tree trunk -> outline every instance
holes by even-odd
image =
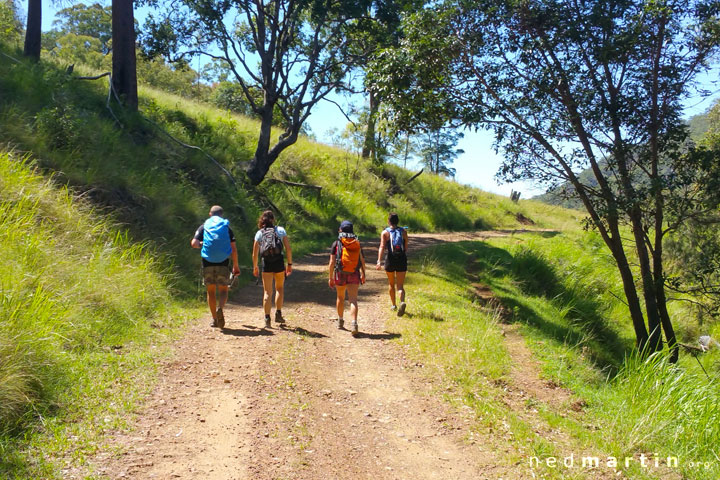
[[[372,158],[376,161],[377,154],[375,133],[376,119],[379,106],[379,102],[373,91],[369,90],[369,110],[368,121],[363,144],[362,152],[361,154],[363,158]]]
[[[252,185],[259,185],[265,177],[272,163],[276,160],[278,155],[270,155],[270,148],[274,103],[266,100],[261,115],[261,125],[255,154],[250,162],[246,171]]]
[[[28,0],[28,8],[26,32],[24,46],[24,56],[31,58],[36,61],[39,61],[41,50],[41,36],[42,14],[42,0]]]
[[[655,285],[655,279],[653,275],[649,257],[642,228],[641,213],[638,207],[633,207],[630,214],[640,269],[646,313],[647,317],[649,337],[648,346],[648,353],[659,351],[662,347],[662,334]]]
[[[628,261],[617,229],[612,227],[613,233],[611,240],[612,243],[608,245],[614,258],[619,272],[621,276],[623,287],[636,337],[636,346],[640,352],[645,352],[648,347],[649,337],[644,318],[632,271]]]
[[[112,0],[112,75],[113,87],[117,94],[127,107],[136,111],[138,106],[136,60],[136,48],[134,24],[133,0]]]
[[[664,201],[658,190],[655,196],[656,209],[655,220],[655,247],[652,253],[654,283],[660,320],[670,353],[670,363],[677,363],[679,356],[679,347],[669,313],[667,309],[667,298],[665,292],[665,282],[663,264],[663,233],[662,228],[664,213]]]
[[[406,136],[405,149],[403,161],[403,168],[407,168],[407,162],[409,151],[409,133],[407,133]]]

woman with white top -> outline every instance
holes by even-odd
[[[262,281],[264,290],[263,305],[265,317],[265,328],[271,328],[271,313],[273,289],[273,280],[275,284],[275,321],[279,324],[284,324],[285,320],[282,315],[285,276],[292,274],[292,252],[289,239],[284,228],[274,224],[275,218],[272,210],[265,210],[258,220],[258,230],[254,238],[252,260],[253,258],[253,275],[257,277],[259,273],[258,259],[262,257],[263,263]],[[283,249],[287,252],[287,267],[285,263]]]

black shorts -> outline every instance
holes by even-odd
[[[285,271],[284,255],[277,255],[279,256],[263,258],[263,272],[270,273],[279,273]]]
[[[387,255],[385,265],[385,272],[407,272],[407,255],[403,252],[402,254],[394,255],[390,253]]]

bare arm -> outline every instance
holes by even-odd
[[[239,265],[238,260],[238,255],[236,246],[236,242],[231,242],[231,256],[233,264],[233,274],[235,275],[239,275],[240,273]]]
[[[193,237],[190,243],[192,248],[199,249],[202,247],[202,242]]]
[[[404,247],[404,252],[406,252],[407,254],[408,248],[409,238],[406,230],[404,229],[403,228]]]
[[[289,275],[292,273],[292,250],[290,244],[289,237],[286,235],[283,239],[283,244],[287,253],[287,261],[286,274]]]
[[[253,275],[257,277],[259,274],[258,262],[259,248],[259,243],[256,241],[254,241],[253,246],[252,258],[253,266]]]
[[[329,268],[329,278],[328,283],[331,289],[335,287],[334,275],[334,271],[336,259],[336,255],[332,254],[330,255]]]
[[[388,232],[387,231],[383,230],[380,237],[380,245],[378,251],[378,257],[376,267],[378,269],[380,269],[381,264],[384,251],[385,251],[385,237]]]
[[[365,268],[366,268],[364,254],[363,255],[362,245],[360,248],[360,254],[359,259],[361,267],[361,283],[364,284],[366,275]]]

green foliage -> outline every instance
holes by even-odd
[[[464,137],[463,133],[448,129],[437,129],[427,132],[421,136],[422,148],[420,152],[420,157],[421,163],[427,167],[432,173],[451,177],[455,177],[455,169],[450,166],[458,156],[465,152],[461,149],[456,149],[458,141]]]
[[[703,367],[691,356],[682,356],[679,365],[670,365],[664,352],[644,360],[633,354],[633,331],[627,323],[627,308],[621,300],[622,285],[612,260],[603,254],[603,244],[596,234],[569,230],[561,234],[525,234],[511,238],[493,238],[485,242],[463,242],[444,245],[425,251],[405,283],[412,298],[413,323],[390,320],[415,359],[422,362],[429,376],[446,379],[445,395],[454,403],[472,407],[477,417],[476,429],[503,436],[502,447],[509,455],[526,460],[528,455],[564,456],[582,449],[598,456],[635,457],[635,464],[624,472],[630,478],[667,478],[668,471],[639,467],[637,460],[639,453],[664,459],[669,456],[678,457],[679,467],[674,471],[685,478],[699,480],[717,477],[720,467],[713,453],[720,438],[718,418],[720,351],[712,351],[699,359]],[[511,359],[497,338],[499,321],[517,325],[528,347],[542,365],[542,378],[572,391],[572,402],[583,407],[575,414],[570,405],[533,399],[532,406],[540,418],[531,421],[500,401],[514,381],[509,375]],[[489,286],[503,307],[500,311],[473,303],[475,286]],[[544,428],[563,431],[574,444],[563,443],[561,449],[542,440]],[[687,311],[677,303],[670,304],[675,318],[687,318]]]
[[[69,106],[65,104],[45,108],[37,113],[35,120],[35,131],[44,138],[49,148],[54,149],[62,149],[71,150],[79,145],[81,140],[80,135],[81,130],[79,120],[79,115]]]
[[[0,42],[7,43],[19,40],[22,26],[18,16],[16,4],[14,0],[2,0],[0,3]]]
[[[49,55],[64,64],[82,64],[89,68],[100,70],[109,70],[111,67],[111,57],[102,53],[102,46],[101,41],[94,37],[79,35],[73,33],[65,34],[56,34],[52,33],[44,35],[43,47],[49,51]]]
[[[78,3],[61,10],[56,13],[56,18],[53,22],[53,26],[56,30],[65,34],[71,33],[81,37],[90,37],[96,39],[99,43],[100,49],[102,54],[107,54],[111,51],[112,10],[111,6],[103,6],[97,3],[88,6],[83,3]]]
[[[250,116],[254,114],[250,105],[247,101],[245,96],[240,86],[237,83],[222,81],[214,88],[210,98],[212,103],[219,108],[243,115]]]
[[[198,73],[187,65],[181,63],[176,65],[167,64],[163,59],[150,59],[139,55],[137,62],[137,70],[138,82],[146,84],[161,90],[167,91],[188,98],[206,98],[210,93],[210,87],[199,83]]]
[[[0,449],[4,450],[0,464],[0,476],[21,473],[11,461],[14,448],[25,430],[39,417],[44,417],[47,430],[58,415],[63,418],[76,414],[92,402],[105,403],[108,415],[107,403],[112,393],[113,379],[106,379],[87,390],[82,386],[88,379],[106,377],[102,368],[115,363],[118,355],[109,348],[128,348],[131,343],[142,343],[156,337],[151,328],[169,324],[175,303],[170,301],[171,293],[166,266],[162,266],[162,258],[143,245],[132,243],[127,235],[92,211],[87,203],[74,199],[66,188],[59,188],[36,173],[30,163],[4,151],[0,156],[0,282],[3,294],[0,303]]]

